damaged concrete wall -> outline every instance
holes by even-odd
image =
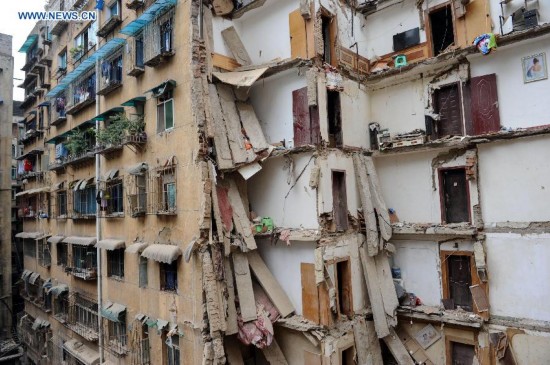
[[[314,251],[316,246],[316,242],[305,242],[291,241],[291,245],[287,246],[284,242],[271,243],[269,238],[258,240],[258,249],[264,259],[266,264],[279,283],[280,283],[289,297],[296,310],[296,314],[302,315],[302,287],[299,278],[301,277],[300,266],[301,263],[314,263]]]
[[[349,146],[367,148],[369,147],[369,130],[366,125],[372,120],[368,118],[371,108],[369,103],[367,91],[364,86],[360,86],[357,82],[349,80],[345,80],[343,84],[344,90],[340,93],[342,113],[342,124],[343,140],[345,145]]]
[[[490,270],[489,291],[489,297],[492,314],[497,316],[522,318],[545,321],[550,321],[550,310],[548,304],[550,300],[550,287],[546,278],[550,278],[550,269],[548,265],[548,257],[550,257],[550,248],[548,244],[550,234],[540,234],[487,233],[486,237],[487,257],[487,264]]]
[[[550,170],[541,167],[548,166],[547,157],[550,153],[550,136],[540,136],[527,139],[488,144],[479,146],[479,173],[482,184],[480,188],[481,202],[483,209],[483,219],[489,227],[496,226],[502,222],[533,222],[550,221],[550,210],[547,203],[550,199]]]
[[[280,0],[276,1],[268,1],[262,6],[256,9],[249,11],[239,18],[232,20],[228,20],[221,17],[214,17],[213,21],[214,35],[214,52],[233,58],[232,54],[225,44],[221,35],[221,31],[231,26],[235,27],[251,59],[253,64],[258,64],[265,63],[277,58],[285,59],[291,56],[289,24],[288,15],[299,7],[299,3],[294,0]]]
[[[522,44],[501,48],[495,53],[490,55],[492,61],[490,62],[478,55],[469,57],[471,68],[472,77],[495,73],[497,74],[497,87],[501,125],[506,128],[523,128],[550,124],[550,117],[546,107],[550,102],[550,94],[548,90],[548,80],[538,82],[524,83],[524,71],[521,66],[521,58],[544,52],[550,56],[550,36],[545,36],[535,43]],[[550,9],[549,5],[539,1],[541,8],[545,5],[548,9],[547,20],[550,20]],[[501,14],[499,10],[495,15]]]
[[[513,337],[511,342],[517,361],[518,365],[542,364],[550,358],[550,338],[548,334],[536,336],[525,334],[518,334]]]
[[[268,143],[276,143],[283,140],[290,141],[294,140],[293,113],[293,100],[292,91],[307,87],[306,76],[301,76],[298,69],[291,69],[258,82],[253,86],[250,93],[252,105],[253,105],[265,135]]]
[[[276,227],[317,229],[319,225],[316,210],[317,192],[309,186],[309,179],[316,160],[310,152],[302,154],[268,159],[264,164],[262,170],[250,179],[248,186],[250,203],[253,211],[260,216],[272,217]]]

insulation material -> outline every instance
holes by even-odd
[[[262,167],[260,164],[256,163],[251,163],[253,164],[246,165],[238,169],[238,171],[245,180],[249,179],[253,176],[260,171],[261,171]]]
[[[212,3],[214,11],[216,15],[221,16],[226,15],[230,13],[234,10],[234,5],[232,0],[213,0]]]
[[[227,46],[230,50],[237,62],[244,66],[252,64],[252,61],[237,32],[235,28],[232,26],[222,31],[221,34]]]
[[[246,323],[245,324],[239,315],[238,319],[239,331],[238,338],[241,342],[247,345],[253,345],[258,348],[263,349],[271,345],[273,341],[274,337],[273,321],[277,319],[270,318],[271,314],[267,311],[263,304],[257,303],[257,319]]]
[[[317,106],[318,103],[317,98],[317,70],[313,68],[311,68],[306,71],[307,93],[308,99],[308,105],[311,106]]]
[[[474,244],[474,253],[475,263],[478,274],[478,275],[483,282],[487,282],[488,278],[487,276],[486,265],[486,257],[484,249],[482,242],[478,241],[477,240]]]
[[[311,169],[309,184],[310,188],[313,189],[317,189],[318,185],[319,187],[320,171],[320,166],[316,164]]]

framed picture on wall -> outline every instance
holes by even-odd
[[[546,59],[546,55],[545,52],[529,56],[523,57],[522,60],[523,75],[524,83],[527,83],[541,80],[548,79],[548,73]]]

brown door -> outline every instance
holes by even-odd
[[[470,82],[471,86],[471,103],[474,135],[487,134],[485,133],[496,132],[500,130],[500,124],[498,98],[496,80],[496,74],[491,74],[472,78]]]
[[[320,143],[320,131],[319,112],[317,107],[308,107],[307,87],[293,91],[292,95],[293,99],[293,118],[294,140],[294,147],[312,144],[316,144]]]
[[[348,215],[347,202],[346,181],[345,172],[341,171],[332,171],[332,184],[333,206],[333,215],[335,225],[337,231],[343,231],[347,230],[348,226]]]
[[[351,276],[351,266],[349,260],[336,262],[337,280],[338,302],[340,314],[348,316],[352,316],[352,299]]]
[[[452,358],[451,365],[472,365],[475,353],[475,347],[472,345],[464,344],[456,342],[451,342],[452,350],[452,355],[451,353]]]
[[[436,91],[435,96],[435,111],[440,115],[440,119],[437,124],[437,133],[439,139],[445,136],[463,135],[460,98],[458,84],[453,84],[442,88]]]
[[[469,212],[469,205],[468,190],[465,169],[459,169],[442,170],[441,175],[443,207],[443,216],[445,223],[455,223],[468,222],[470,221]]]
[[[460,307],[468,311],[472,311],[472,297],[469,288],[472,284],[472,280],[470,266],[470,256],[460,255],[452,255],[448,257],[448,263],[449,297],[453,300],[455,308]]]

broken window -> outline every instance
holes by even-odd
[[[454,43],[454,29],[452,8],[449,4],[443,7],[430,12],[429,19],[431,30],[430,34],[432,39],[433,53],[434,57],[438,55],[448,48],[450,45]]]
[[[455,223],[470,222],[469,199],[469,191],[465,168],[455,168],[451,169],[444,169],[440,170],[441,207],[442,209],[442,219],[443,223]]]
[[[336,18],[329,13],[325,11],[321,16],[321,24],[323,47],[323,62],[324,62],[333,66],[337,66],[336,53],[335,47],[336,43],[337,30],[336,23]]]
[[[161,290],[166,291],[177,291],[178,287],[177,276],[177,260],[169,264],[165,263],[159,263],[160,269],[160,282]]]
[[[293,104],[293,118],[294,140],[294,147],[298,147],[300,146],[320,143],[320,135],[319,112],[317,106],[309,106],[308,103],[307,87],[299,89],[292,92]]]
[[[475,349],[475,345],[466,344],[458,342],[450,341],[450,359],[448,359],[447,364],[452,365],[469,365],[474,363]]]
[[[57,265],[65,267],[66,265],[67,267],[68,259],[68,244],[63,242],[60,242],[56,244],[57,258]]]
[[[472,296],[470,290],[475,274],[472,270],[474,266],[471,253],[465,252],[442,252],[441,256],[443,280],[443,295],[447,309],[455,309],[459,307],[468,311],[473,311],[472,302]]]
[[[439,114],[440,118],[437,123],[437,138],[441,138],[447,136],[463,135],[461,108],[461,101],[458,84],[453,84],[448,86],[442,87],[434,92],[434,109],[437,114]]]
[[[351,273],[351,267],[349,259],[342,261],[336,262],[335,266],[336,272],[337,291],[338,297],[338,305],[339,313],[347,316],[351,316],[353,312],[352,303]],[[347,362],[344,364],[348,364]]]
[[[332,185],[333,207],[333,216],[335,227],[337,231],[344,231],[348,229],[348,211],[347,204],[346,181],[345,171],[332,171]]]
[[[107,276],[111,277],[124,278],[124,249],[116,249],[111,251],[107,251]]]
[[[328,121],[329,143],[329,147],[334,148],[341,148],[343,145],[342,130],[341,111],[340,92],[332,90],[327,90],[327,111]]]

